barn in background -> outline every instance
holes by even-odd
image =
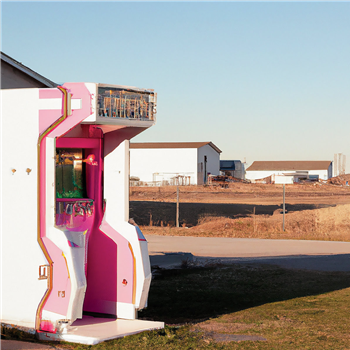
[[[261,182],[264,178],[266,183],[279,183],[284,184],[298,182],[301,180],[326,180],[332,177],[332,161],[254,161],[251,166],[246,169],[246,179],[247,179],[253,182]]]
[[[137,179],[150,185],[190,185],[201,185],[207,183],[208,175],[219,175],[220,171],[220,156],[221,150],[211,142],[157,142],[155,143],[130,143],[130,172],[131,180]]]

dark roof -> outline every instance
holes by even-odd
[[[39,74],[28,67],[17,61],[11,57],[2,52],[0,52],[1,56],[1,60],[14,67],[31,77],[48,87],[51,88],[57,87],[59,85]]]
[[[222,151],[216,146],[211,142],[148,142],[146,143],[130,143],[130,148],[139,149],[143,148],[147,149],[154,148],[160,149],[161,148],[199,148],[206,145],[210,145],[216,152],[221,153]]]
[[[330,161],[254,161],[250,167],[245,171],[271,171],[292,170],[326,170],[332,162]]]
[[[230,171],[236,170],[236,164],[240,164],[242,162],[239,160],[220,160],[220,170],[232,170]]]

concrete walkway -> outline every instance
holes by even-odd
[[[350,242],[344,242],[317,241],[295,240],[280,240],[232,238],[190,237],[180,236],[166,236],[146,235],[152,265],[157,265],[160,267],[169,267],[181,265],[182,260],[196,260],[200,262],[204,262],[213,259],[218,259],[223,262],[273,264],[288,268],[307,269],[325,271],[350,271]]]

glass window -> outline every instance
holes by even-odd
[[[83,149],[56,148],[56,198],[86,198],[85,164],[83,161]]]

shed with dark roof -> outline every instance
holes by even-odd
[[[232,176],[236,178],[243,179],[245,178],[245,174],[244,165],[240,160],[220,160],[220,172],[226,175]]]

